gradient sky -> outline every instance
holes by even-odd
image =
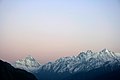
[[[98,51],[102,50],[103,48],[107,48],[112,51],[116,52],[120,52],[120,1],[118,0],[0,0],[0,59],[6,60],[10,62],[13,62],[19,59],[26,57],[27,55],[31,55],[37,59],[40,63],[45,63],[49,61],[52,61],[58,58],[65,56],[77,55],[81,51],[92,50],[97,52]]]

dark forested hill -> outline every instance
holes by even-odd
[[[31,73],[27,72],[27,71],[15,68],[8,63],[6,62],[2,62],[4,61],[0,60],[0,80],[37,80],[35,76]]]

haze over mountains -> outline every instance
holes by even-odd
[[[27,71],[31,72],[40,80],[80,80],[91,80],[96,79],[101,76],[104,76],[103,78],[103,80],[106,75],[107,77],[110,72],[110,75],[114,73],[112,72],[115,72],[119,74],[120,64],[120,53],[115,53],[107,49],[103,49],[102,51],[98,52],[92,52],[91,50],[85,51],[87,52],[82,52],[76,56],[66,57],[60,58],[53,62],[49,62],[46,64],[41,65],[41,64],[36,61],[33,57],[29,56],[24,59],[16,61],[15,63],[15,67],[27,70]],[[86,75],[88,78],[85,77]],[[89,79],[90,76],[91,79]],[[95,75],[90,75],[93,74]],[[113,79],[112,77],[111,80]],[[116,72],[117,71],[119,72]],[[117,74],[116,75],[117,77]],[[79,75],[81,76],[78,76]]]

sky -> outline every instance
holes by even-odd
[[[106,48],[114,52],[120,52],[120,1],[118,0],[0,0],[0,58],[9,62],[13,62],[19,59],[24,58],[28,55],[30,55],[37,59],[40,63],[47,63],[47,62],[56,60],[58,58],[68,56],[77,55],[82,51],[91,50],[96,52],[100,51],[105,48]]]

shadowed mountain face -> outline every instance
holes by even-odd
[[[38,79],[45,80],[120,80],[120,66],[116,63],[112,64],[114,65],[106,65],[106,64],[98,68],[90,70],[91,71],[80,71],[76,73],[72,73],[66,72],[62,73],[58,73],[45,71],[39,71],[39,75],[37,74]]]
[[[32,74],[24,70],[19,69],[12,67],[9,63],[5,62],[4,63],[1,59],[0,61],[0,80],[37,80],[35,76]]]
[[[115,66],[110,67],[112,66],[108,66],[104,67],[105,66],[95,69],[91,70],[87,72],[79,72],[69,76],[70,77],[66,77],[66,78],[62,80],[120,80],[120,66],[117,66],[113,65]]]

